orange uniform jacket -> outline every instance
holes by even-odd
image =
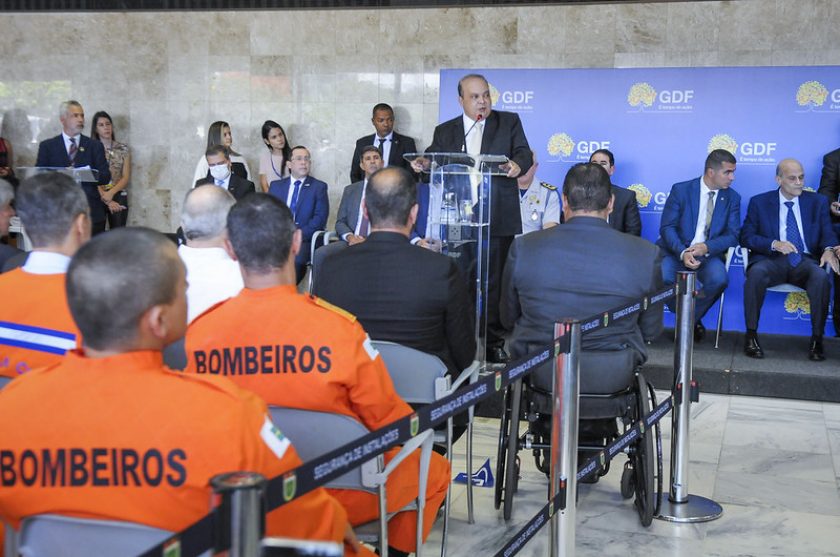
[[[65,274],[38,274],[28,273],[19,268],[0,275],[0,344],[0,375],[13,378],[30,370],[58,362],[66,351],[76,347],[79,335],[68,306],[65,291]]]
[[[241,470],[255,471],[271,478],[299,465],[300,460],[291,444],[271,422],[264,401],[228,381],[173,372],[163,365],[161,353],[149,351],[134,352],[93,360],[73,350],[59,364],[27,374],[0,391],[0,421],[8,426],[0,428],[0,518],[17,528],[22,518],[46,512],[80,517],[129,521],[172,531],[180,531],[209,513],[211,497],[210,478],[219,473]],[[267,535],[337,541],[342,541],[347,523],[346,511],[324,489],[318,489],[267,515]]]
[[[294,286],[280,286],[261,290],[244,289],[239,295],[210,309],[191,323],[186,336],[187,373],[228,376],[239,385],[256,393],[271,405],[344,414],[356,418],[370,430],[378,429],[412,413],[412,409],[395,391],[386,367],[361,326],[352,315],[312,296],[298,294]],[[399,466],[389,479],[387,487],[389,512],[397,511],[416,497],[419,451]],[[424,538],[430,529],[448,487],[449,463],[435,452],[430,467],[424,523]],[[332,494],[346,505],[352,525],[374,520],[378,514],[375,496],[360,492],[331,490]],[[403,551],[415,551],[415,514],[402,513],[389,522],[389,544]],[[386,452],[386,459],[397,451]]]

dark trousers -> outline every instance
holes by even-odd
[[[118,193],[113,200],[127,208],[117,213],[111,213],[106,209],[107,214],[108,228],[112,229],[126,226],[127,221],[128,209],[127,196],[123,192]]]
[[[491,236],[489,250],[488,281],[488,286],[486,308],[486,349],[504,346],[504,338],[505,330],[502,325],[500,317],[501,285],[504,267],[514,236]]]
[[[91,223],[91,227],[92,237],[105,231],[106,220],[99,221],[95,221]]]
[[[791,267],[786,256],[778,256],[761,260],[749,266],[744,286],[744,304],[746,328],[757,330],[761,310],[767,288],[784,283],[789,283],[806,290],[811,310],[812,335],[822,336],[826,321],[831,283],[827,274],[815,258],[805,255],[799,265]]]
[[[833,274],[834,289],[833,302],[833,309],[832,313],[835,332],[835,336],[840,336],[840,275],[836,274]],[[835,223],[833,226],[836,234],[840,234],[840,223]]]

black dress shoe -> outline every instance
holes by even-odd
[[[486,356],[488,362],[502,364],[506,363],[511,359],[503,347],[498,346],[496,347],[491,347],[487,349]]]
[[[823,361],[826,359],[824,355],[823,344],[821,337],[812,336],[810,341],[808,358],[812,361]]]
[[[701,322],[697,322],[694,327],[694,341],[699,342],[703,340],[707,331]]]
[[[746,356],[753,358],[760,359],[764,357],[763,351],[758,341],[756,334],[752,333],[747,333],[745,336],[744,352]]]

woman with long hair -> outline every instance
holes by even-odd
[[[268,150],[261,155],[259,173],[260,185],[263,192],[268,192],[271,182],[282,179],[289,173],[286,164],[291,155],[291,148],[284,129],[277,123],[271,120],[266,120],[262,126],[261,135]]]
[[[230,152],[231,166],[232,173],[250,181],[250,171],[246,159],[232,148],[232,135],[230,126],[227,122],[221,121],[215,121],[210,127],[208,131],[206,148],[208,149],[215,145],[221,145],[227,148]],[[204,154],[202,154],[198,162],[194,175],[192,187],[198,181],[203,179],[209,176],[209,168]]]
[[[128,209],[128,201],[127,189],[130,178],[130,151],[127,145],[116,140],[113,128],[113,122],[109,114],[104,111],[99,111],[92,117],[91,132],[91,138],[99,141],[103,144],[111,175],[111,183],[99,187],[100,196],[107,209],[107,217],[109,229],[125,226],[127,221]]]

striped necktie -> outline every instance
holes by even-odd
[[[787,241],[794,245],[797,251],[788,254],[788,261],[791,267],[797,267],[802,260],[804,251],[804,245],[800,234],[793,209],[794,201],[788,201],[784,203],[787,207],[786,224],[786,231]]]

